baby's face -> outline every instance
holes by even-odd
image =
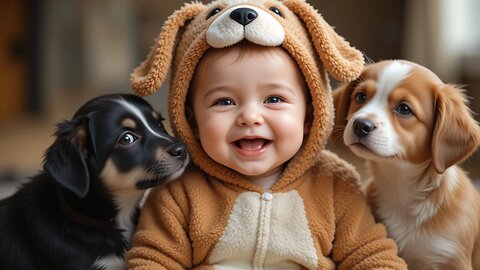
[[[306,87],[302,76],[293,59],[281,48],[254,47],[249,49],[239,58],[241,48],[235,47],[207,53],[197,67],[191,89],[192,104],[196,124],[195,131],[206,153],[215,161],[253,179],[258,179],[280,174],[285,163],[296,154],[302,144],[306,127]]]

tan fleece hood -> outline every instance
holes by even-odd
[[[311,129],[301,149],[289,163],[280,180],[272,188],[273,192],[280,189],[304,173],[317,159],[330,135],[333,123],[333,104],[327,72],[340,81],[349,81],[354,79],[361,73],[364,63],[362,54],[351,46],[328,25],[314,8],[302,0],[273,1],[269,0],[218,0],[206,5],[197,2],[185,5],[171,15],[165,23],[148,57],[131,75],[131,85],[135,93],[142,95],[153,94],[162,84],[171,66],[171,85],[169,97],[169,110],[171,124],[175,133],[186,143],[193,162],[212,176],[237,185],[252,187],[245,178],[234,171],[217,163],[206,155],[188,122],[185,112],[185,103],[190,83],[196,66],[205,51],[210,48],[221,48],[233,45],[245,39],[253,43],[265,46],[282,46],[298,64],[306,80],[312,99],[313,109],[313,117]],[[244,26],[229,15],[238,8],[252,8],[259,16]]]

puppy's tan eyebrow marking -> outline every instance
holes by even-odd
[[[114,100],[117,102],[135,115],[145,127],[149,132],[156,136],[171,142],[172,140],[166,136],[163,135],[156,132],[151,128],[146,119],[140,110],[125,100],[124,99],[120,99],[118,100]]]
[[[159,120],[159,118],[158,114],[154,111],[152,112],[152,116],[155,120]]]
[[[136,128],[136,124],[134,120],[130,118],[125,118],[121,123],[122,127],[126,127],[129,128],[134,129]]]

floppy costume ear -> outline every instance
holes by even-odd
[[[312,6],[308,4],[303,0],[285,0],[282,3],[297,15],[304,23],[310,35],[316,51],[329,73],[336,79],[342,81],[350,81],[356,78],[361,72],[364,65],[364,61],[362,53],[349,45],[349,43],[336,33],[333,29]]]
[[[48,149],[44,158],[44,170],[48,172],[55,180],[55,181],[81,198],[85,197],[89,190],[90,179],[89,172],[86,160],[87,129],[88,121],[87,117],[84,117],[59,123],[55,134],[57,138],[53,144]]]
[[[131,86],[134,92],[140,95],[145,96],[153,93],[161,86],[168,72],[172,60],[174,47],[177,35],[186,22],[195,18],[205,7],[203,4],[199,3],[188,4],[187,2],[181,9],[176,11],[171,15],[169,17],[162,28],[154,46],[151,50],[146,60],[139,65],[133,72],[130,79]]]
[[[457,163],[462,161],[472,154],[478,147],[480,143],[480,128],[472,116],[467,104],[466,99],[461,90],[450,85],[446,85],[437,92],[437,96],[435,101],[436,115],[436,119],[432,142],[432,152],[433,166],[438,173],[443,173],[449,167]]]

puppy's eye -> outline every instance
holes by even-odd
[[[283,18],[284,18],[284,17],[280,10],[276,7],[270,7],[269,10],[270,10],[279,16]]]
[[[364,104],[367,100],[367,96],[364,92],[360,92],[355,95],[355,102],[357,102],[359,104]]]
[[[211,11],[207,17],[207,19],[208,19],[219,13],[222,9],[219,7],[214,8],[212,11]]]
[[[396,110],[394,111],[403,116],[408,116],[413,114],[413,112],[411,108],[408,105],[404,103],[399,103],[395,109]]]
[[[119,144],[123,146],[127,146],[133,144],[138,138],[136,135],[131,132],[125,132],[125,133],[121,135],[118,141],[118,145]]]

